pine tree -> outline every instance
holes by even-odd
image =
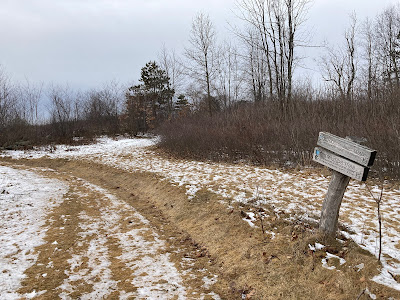
[[[126,95],[126,117],[129,128],[135,134],[138,132],[144,132],[154,127],[171,114],[172,110],[172,99],[174,92],[170,85],[169,78],[164,70],[163,70],[153,61],[149,61],[141,70],[140,84],[129,88]]]
[[[188,100],[184,97],[186,96],[182,94],[180,95],[179,95],[177,99],[178,99],[176,103],[175,104],[175,111],[179,112],[183,112],[188,110],[189,109],[189,105]]]
[[[166,72],[159,67],[155,62],[148,62],[145,67],[141,69],[141,77],[139,81],[141,82],[146,95],[147,100],[151,102],[153,117],[156,118],[159,113],[163,114],[164,116],[170,114],[172,110],[172,98],[174,94],[174,90],[170,86],[169,78],[166,74]]]

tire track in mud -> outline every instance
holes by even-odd
[[[205,270],[192,270],[193,264],[190,259],[172,261],[170,256],[180,252],[191,252],[187,249],[172,247],[155,231],[150,222],[124,201],[119,199],[107,191],[82,179],[62,173],[47,170],[44,174],[67,182],[70,190],[64,196],[63,202],[49,213],[45,224],[47,228],[44,244],[34,249],[38,256],[37,262],[25,271],[26,278],[21,282],[22,286],[18,291],[21,295],[36,295],[38,299],[207,299],[220,299],[212,290],[207,277],[216,278]],[[193,285],[193,281],[200,282],[204,284]]]

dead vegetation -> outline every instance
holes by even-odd
[[[206,267],[211,273],[218,274],[218,280],[213,290],[225,299],[356,299],[362,291],[367,289],[379,298],[400,297],[399,292],[372,282],[371,278],[379,273],[380,265],[376,258],[353,242],[342,237],[338,240],[327,240],[317,234],[314,224],[309,224],[282,211],[276,212],[267,205],[260,207],[235,203],[228,209],[219,196],[206,190],[199,191],[194,199],[188,200],[184,190],[165,181],[153,174],[141,173],[131,173],[97,164],[80,161],[54,160],[41,159],[36,161],[23,161],[25,165],[48,167],[77,176],[106,189],[133,206],[143,215],[166,237],[176,237],[170,240],[171,245],[187,245],[188,251],[174,258],[176,262],[185,257],[194,258],[199,269]],[[250,212],[255,214],[255,227],[250,227],[243,219],[249,218]],[[309,248],[317,242],[327,247],[314,251]],[[334,266],[333,271],[322,267],[322,259],[326,259],[327,266]],[[370,299],[366,292],[358,299]],[[328,252],[338,257],[326,258]],[[346,263],[340,264],[339,258],[345,259]],[[260,230],[262,225],[265,231]]]
[[[400,136],[398,127],[400,123],[399,114],[400,105],[398,93],[392,93],[377,101],[368,101],[364,99],[360,99],[349,102],[329,97],[323,97],[313,100],[301,97],[294,99],[288,107],[289,113],[283,113],[278,103],[273,102],[257,103],[242,103],[221,112],[216,113],[212,116],[197,114],[165,123],[159,130],[162,137],[160,147],[174,155],[180,157],[195,159],[234,162],[244,161],[268,166],[275,165],[292,168],[297,166],[312,165],[311,157],[319,132],[326,131],[342,137],[353,135],[368,138],[367,146],[378,151],[378,155],[374,166],[371,170],[371,175],[382,178],[387,176],[398,179],[400,174],[399,161]]]
[[[83,294],[93,292],[97,283],[102,280],[100,272],[91,272],[90,262],[93,258],[85,256],[89,249],[98,237],[90,230],[91,224],[83,224],[81,214],[83,213],[90,219],[102,219],[98,200],[105,196],[98,191],[88,189],[79,178],[75,177],[77,173],[71,174],[69,168],[62,168],[58,161],[56,169],[63,171],[58,173],[48,169],[43,171],[39,168],[33,170],[47,177],[51,177],[68,182],[71,190],[65,195],[62,204],[49,214],[47,218],[45,243],[33,250],[38,254],[38,260],[25,272],[26,277],[22,282],[22,287],[17,291],[21,294],[27,294],[45,290],[36,299],[58,299],[60,294],[65,293],[60,287],[70,283],[74,291],[66,294],[74,299],[79,299]],[[155,256],[168,253],[170,259],[181,273],[186,292],[196,298],[215,291],[213,284],[205,285],[204,278],[213,278],[214,274],[209,272],[211,262],[209,254],[205,254],[203,249],[185,232],[179,229],[165,218],[161,211],[151,202],[145,201],[141,208],[146,211],[146,216],[161,238],[166,241],[165,249],[156,251]],[[105,236],[110,262],[111,279],[118,284],[106,299],[118,299],[120,290],[129,293],[138,291],[138,287],[132,284],[134,274],[121,258],[123,252],[117,239],[100,228],[100,235]],[[108,187],[110,193],[122,197],[128,202],[138,201],[132,189],[125,189],[126,183],[122,186],[120,180],[117,184],[114,180]],[[141,229],[141,227],[130,210],[122,212],[120,234],[129,231],[134,228]],[[140,234],[145,240],[150,241],[155,238],[150,231],[143,230]],[[86,274],[87,276],[78,280],[70,278],[71,274]],[[82,255],[83,260],[71,263],[77,255]],[[161,279],[156,284],[168,284]],[[13,167],[26,168],[25,166],[15,166]],[[217,281],[224,281],[220,277]],[[102,264],[101,260],[96,263]],[[103,178],[99,180],[104,183]]]

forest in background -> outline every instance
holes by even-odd
[[[317,46],[324,48],[324,54],[317,59],[323,84],[318,86],[310,80],[301,78],[301,59],[299,50],[313,45],[303,32],[311,0],[240,0],[237,16],[241,23],[240,27],[231,27],[237,40],[223,41],[218,39],[216,30],[208,15],[200,13],[194,17],[187,46],[182,53],[162,47],[158,58],[143,66],[138,84],[126,85],[114,82],[107,83],[103,87],[86,91],[74,91],[66,85],[38,84],[14,82],[6,70],[0,68],[0,149],[27,149],[37,145],[55,143],[72,143],[81,138],[89,139],[99,135],[129,134],[133,136],[150,131],[162,135],[160,146],[172,154],[192,158],[234,162],[245,161],[265,165],[275,164],[290,167],[310,164],[312,151],[319,131],[327,131],[342,136],[352,135],[366,138],[368,146],[379,151],[375,169],[385,176],[400,177],[400,6],[391,6],[378,13],[374,19],[358,20],[355,12],[349,18],[349,24],[343,35],[342,44]]]

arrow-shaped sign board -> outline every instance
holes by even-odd
[[[377,151],[376,151],[345,138],[342,138],[326,132],[320,132],[318,138],[317,145],[359,164],[366,167],[371,167],[375,159]]]
[[[321,147],[317,147],[314,149],[313,160],[338,172],[342,174],[350,177],[357,180],[364,181],[367,179],[369,168],[360,165],[347,159],[340,156],[328,150]]]

